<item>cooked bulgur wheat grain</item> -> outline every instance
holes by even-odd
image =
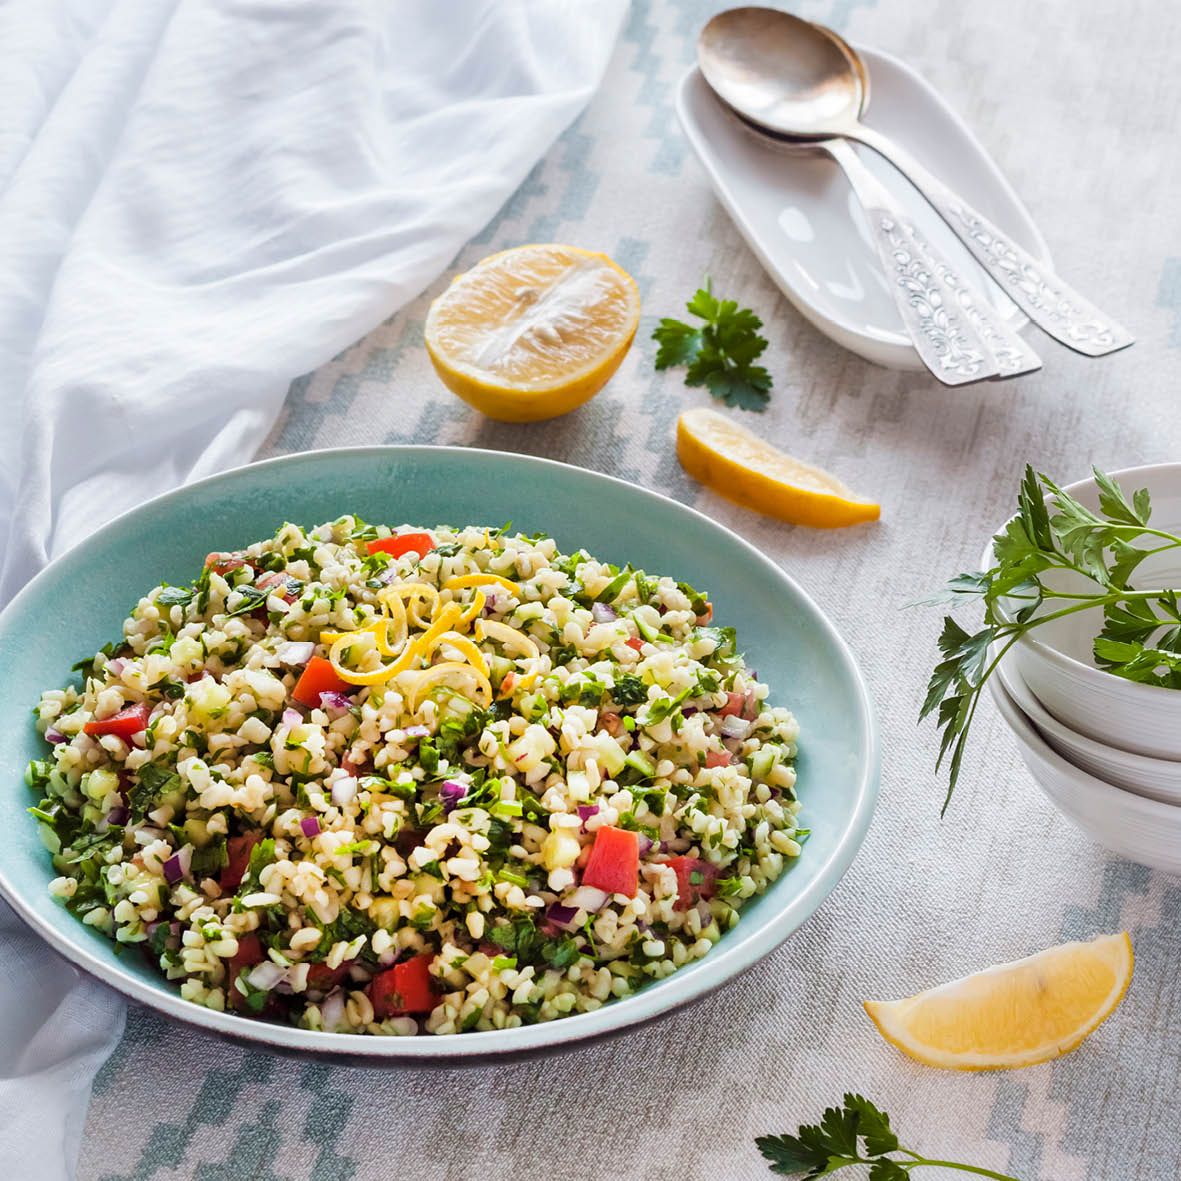
[[[554,540],[479,529],[389,530],[348,516],[306,531],[291,524],[242,552],[210,555],[193,587],[157,587],[135,604],[120,640],[81,664],[85,683],[43,693],[36,715],[53,754],[30,765],[27,780],[43,799],[34,809],[58,875],[49,887],[82,921],[122,945],[136,944],[188,1000],[208,1007],[287,1019],[309,1029],[391,1035],[508,1028],[595,1009],[702,956],[738,918],[742,901],[764,890],[802,850],[793,766],[798,726],[741,660],[732,629],[712,627],[708,599],[683,583],[560,552]]]

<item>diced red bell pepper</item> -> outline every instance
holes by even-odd
[[[253,848],[262,838],[261,831],[254,831],[227,839],[227,863],[222,869],[219,876],[219,885],[223,893],[236,890],[247,870]]]
[[[676,856],[668,859],[666,863],[673,869],[677,876],[678,898],[673,909],[680,911],[688,910],[700,900],[713,897],[716,890],[716,881],[719,874],[718,867],[702,859],[685,856]]]
[[[151,711],[151,706],[147,703],[137,703],[126,707],[110,717],[93,720],[84,724],[84,733],[98,736],[112,734],[124,739],[128,739],[146,729]]]
[[[639,846],[637,833],[605,825],[596,831],[594,843],[582,877],[582,884],[600,889],[610,894],[622,894],[629,897],[635,897],[638,887]]]
[[[306,983],[308,989],[324,993],[332,991],[347,975],[353,961],[348,961],[333,969],[322,963],[310,964]]]
[[[349,692],[355,687],[340,679],[337,675],[330,661],[324,657],[313,656],[304,668],[292,692],[292,698],[310,708],[317,708],[321,705],[320,697],[323,692]]]
[[[234,986],[242,969],[252,967],[262,962],[266,957],[261,941],[255,932],[247,932],[237,938],[238,950],[227,962],[225,988],[228,1005],[233,1009],[242,1011],[246,1006],[246,997]]]
[[[381,552],[389,554],[396,559],[409,552],[414,552],[422,558],[436,547],[435,539],[427,532],[409,532],[383,538],[379,538],[369,542],[367,547],[370,554]]]
[[[643,640],[638,637],[631,637],[626,640],[626,645],[630,647],[638,653],[643,651]]]
[[[213,552],[206,555],[204,567],[223,576],[233,570],[244,566],[245,562],[240,554],[225,552]]]
[[[369,996],[376,1015],[380,1020],[391,1016],[428,1013],[437,1005],[437,994],[435,981],[429,971],[435,957],[433,953],[424,953],[397,964],[375,976],[369,986]]]
[[[713,768],[731,765],[734,760],[730,752],[726,751],[719,752],[713,751],[709,751],[706,755],[705,767],[709,768]]]

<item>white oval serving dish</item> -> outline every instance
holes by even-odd
[[[908,370],[925,370],[904,330],[860,208],[840,170],[827,156],[789,152],[745,129],[718,100],[694,66],[682,78],[675,103],[681,124],[717,195],[756,256],[793,305],[825,335],[873,363]],[[1050,262],[1047,246],[1021,201],[967,126],[924,79],[894,57],[859,45],[871,78],[871,102],[864,121],[893,137],[1041,261]],[[928,240],[942,251],[963,277],[978,286],[1016,329],[1028,321],[978,265],[922,197],[891,165],[868,149],[857,148],[863,160],[902,202]]]

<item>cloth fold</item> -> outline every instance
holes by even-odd
[[[41,565],[111,517],[166,489],[250,459],[274,421],[292,379],[325,362],[421,291],[492,216],[583,106],[600,81],[626,9],[626,0],[518,0],[401,0],[395,5],[349,0],[291,3],[286,0],[16,0],[0,9],[0,100],[7,115],[0,133],[0,388],[6,423],[0,434],[0,602],[5,602]],[[10,1017],[0,1032],[0,1155],[13,1176],[35,1179],[68,1176],[91,1078],[122,1030],[121,1008],[110,994],[74,973],[5,915],[0,916],[0,993]],[[43,1152],[49,1142],[65,1146],[60,1160]]]

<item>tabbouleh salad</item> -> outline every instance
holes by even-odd
[[[554,539],[479,528],[376,527],[347,515],[307,531],[291,524],[243,551],[210,554],[193,586],[158,586],[135,604],[119,640],[77,666],[82,683],[44,692],[35,714],[50,750],[27,768],[38,822],[57,874],[48,887],[84,924],[143,953],[193,1003],[327,1031],[395,1035],[502,1029],[593,1010],[704,955],[737,920],[744,900],[763,891],[802,852],[793,764],[798,728],[789,710],[773,706],[703,594],[678,581],[560,551]]]

